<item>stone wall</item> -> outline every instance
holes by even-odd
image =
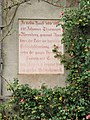
[[[3,42],[3,55],[4,63],[3,76],[10,82],[12,82],[14,78],[18,78],[20,83],[27,84],[34,88],[38,88],[44,83],[49,86],[47,87],[63,86],[61,87],[65,86],[65,79],[67,75],[66,70],[64,74],[35,74],[23,75],[18,74],[19,56],[19,42],[18,31],[19,33],[18,25],[19,27],[18,20],[19,18],[23,19],[59,19],[60,13],[60,12],[64,10],[59,7],[56,7],[49,4],[45,2],[41,1],[42,2],[37,2],[37,0],[32,0],[31,2],[31,6],[30,4],[22,4],[19,8],[16,15],[14,22],[12,33],[12,34],[7,37],[6,38]],[[7,89],[7,85],[5,81],[4,80],[4,84],[3,91],[4,95],[9,94],[6,89]]]

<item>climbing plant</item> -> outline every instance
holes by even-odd
[[[64,55],[61,55],[58,50],[56,45],[53,51],[54,52],[56,53],[55,57],[61,58],[61,62],[64,63],[66,69],[69,70],[69,74],[67,80],[69,83],[73,91],[77,90],[75,91],[81,94],[80,95],[86,98],[90,97],[89,96],[88,91],[89,91],[90,79],[90,45],[90,32],[89,34],[90,26],[90,1],[88,0],[81,0],[78,9],[74,9],[66,10],[62,18],[62,19],[64,23],[62,26],[63,30],[63,34],[62,43],[63,43],[65,47],[65,51]]]
[[[82,103],[80,104],[83,104],[83,101],[86,101],[90,100],[90,32],[89,34],[90,28],[90,1],[88,0],[81,0],[79,6],[79,8],[75,9],[66,10],[63,16],[62,15],[62,19],[64,23],[62,26],[63,28],[63,34],[62,43],[63,43],[65,47],[65,51],[64,55],[61,55],[57,48],[59,47],[55,46],[54,50],[52,51],[56,53],[55,56],[56,57],[60,58],[62,63],[64,63],[65,67],[69,72],[66,82],[69,84],[67,87],[71,94],[73,103],[75,103],[75,109],[76,107],[81,102],[79,101],[80,99]],[[90,102],[85,102],[84,105],[84,106],[86,105],[90,106]],[[89,108],[85,111],[88,111],[90,114],[90,108]],[[83,109],[82,107],[79,109]],[[77,119],[81,119],[80,117]],[[85,114],[84,112],[83,116]]]
[[[80,0],[80,2],[78,8],[72,9],[66,9],[64,13],[61,13],[62,17],[63,25],[62,23],[63,33],[62,43],[64,44],[65,48],[65,52],[62,56],[59,51],[57,46],[54,46],[53,52],[55,53],[55,57],[60,58],[61,62],[63,63],[65,67],[68,72],[68,76],[66,80],[67,84],[68,85],[64,88],[58,88],[50,89],[44,86],[42,86],[40,90],[35,89],[31,89],[28,85],[19,85],[17,80],[12,84],[11,85],[9,89],[13,92],[11,98],[8,104],[9,104],[10,109],[9,111],[9,115],[1,115],[2,119],[6,119],[13,120],[11,119],[24,120],[30,120],[28,119],[35,120],[39,120],[43,119],[50,120],[85,120],[85,119],[89,120],[90,118],[90,67],[90,32],[89,34],[90,28],[90,0]],[[3,111],[7,110],[5,106]],[[13,91],[12,90],[13,87]]]
[[[55,49],[53,50],[56,54],[55,57],[59,57],[61,58],[61,62],[64,63],[66,69],[69,70],[69,74],[67,80],[69,83],[72,89],[73,90],[80,94],[82,96],[86,98],[90,97],[89,96],[88,91],[89,91],[90,79],[90,45],[90,32],[89,34],[90,26],[90,1],[88,0],[81,0],[78,9],[74,9],[66,10],[62,18],[62,19],[64,23],[62,26],[63,30],[63,34],[62,43],[63,43],[65,47],[65,51],[64,55],[61,55],[58,50],[56,46],[55,45]]]

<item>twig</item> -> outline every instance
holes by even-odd
[[[5,26],[2,27],[4,28],[10,26],[14,20],[15,17],[18,9],[18,7],[21,5],[17,5],[14,13],[9,23]]]
[[[15,18],[19,5],[18,5],[15,10],[15,11],[11,20],[8,24],[9,25],[7,25],[2,28],[9,27],[11,28],[9,29],[8,31],[0,41],[2,41],[8,36],[11,31],[11,30],[13,27],[14,18]],[[11,24],[11,27],[10,26]]]
[[[5,77],[0,74],[1,78],[9,85],[13,92],[14,92],[14,90],[12,86]]]
[[[42,0],[42,1],[52,5],[56,7],[58,7],[65,8],[65,7],[55,4],[52,2],[50,2],[46,0]]]
[[[18,2],[12,5],[5,8],[4,9],[4,10],[11,9],[16,6],[21,5],[25,3],[31,1],[29,0],[25,0],[21,2]]]
[[[0,41],[0,42],[4,40],[9,34],[11,32],[12,26],[10,30],[8,30],[8,31],[5,35]]]
[[[72,0],[71,4],[69,0],[69,5],[65,6],[67,5],[64,6],[56,4],[52,2],[50,2],[47,0],[42,0],[42,1],[52,5],[56,7],[63,8],[67,8],[72,7],[72,4],[74,7],[75,3],[74,5]],[[63,0],[62,1],[63,3]]]
[[[47,113],[51,116],[52,119],[53,117],[52,113],[50,113],[50,112],[47,108],[45,109],[44,107],[43,111]]]

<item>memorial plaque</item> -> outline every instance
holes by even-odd
[[[58,59],[54,58],[54,53],[52,51],[53,47],[54,49],[54,44],[58,46],[62,54],[63,54],[63,44],[61,44],[62,34],[63,31],[61,26],[56,27],[59,22],[59,20],[43,20],[45,19],[39,20],[31,20],[20,19],[19,22],[19,74],[63,74],[64,72],[64,68],[63,64],[60,64],[60,61]]]

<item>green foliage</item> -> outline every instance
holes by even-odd
[[[66,82],[68,82],[68,85],[64,88],[56,88],[52,89],[47,87],[43,85],[40,90],[30,88],[28,85],[22,85],[18,84],[18,80],[14,81],[13,85],[12,83],[9,90],[13,91],[12,97],[11,98],[8,103],[8,106],[3,108],[3,111],[6,113],[7,108],[9,107],[8,112],[9,110],[9,113],[4,115],[0,114],[3,120],[8,120],[4,118],[6,117],[7,115],[9,120],[39,120],[43,119],[48,120],[85,120],[87,115],[90,114],[90,32],[89,34],[90,26],[90,0],[81,0],[79,6],[79,8],[66,10],[61,20],[65,23],[62,26],[63,30],[64,30],[63,34],[62,43],[64,44],[65,48],[65,54],[61,55],[61,54],[58,50],[58,46],[53,46],[55,47],[53,51],[55,53],[55,57],[56,57],[60,58],[62,63],[64,63],[65,67],[69,72]]]
[[[52,88],[54,89],[48,88],[44,85],[42,85],[41,89],[32,89],[27,85],[23,85],[18,83],[18,80],[15,80],[13,84],[12,83],[13,91],[14,91],[10,100],[6,102],[3,108],[4,116],[2,113],[2,118],[5,120],[39,120],[43,119],[48,120],[84,120],[89,112],[89,100],[86,99],[78,95],[76,92],[72,91],[72,90],[71,86],[66,87],[64,88],[58,87]],[[12,88],[9,89],[12,91]]]
[[[85,110],[87,111],[82,111],[84,110],[82,106],[83,104],[84,106],[85,107],[90,106],[90,69],[90,31],[90,0],[81,0],[79,6],[80,7],[76,9],[72,9],[66,10],[62,18],[62,20],[64,23],[62,26],[64,32],[63,33],[62,43],[63,43],[65,47],[65,51],[64,55],[60,55],[62,54],[58,51],[57,46],[54,46],[54,48],[53,52],[55,53],[55,57],[60,58],[61,62],[64,63],[65,67],[69,72],[66,82],[68,82],[69,86],[68,84],[67,88],[70,92],[71,96],[71,104],[70,104],[72,107],[72,100],[74,104],[73,108],[74,107],[79,106],[82,112],[78,112],[77,110],[76,116],[77,114],[77,119],[82,119],[83,117],[83,115],[88,114],[90,113],[90,109],[89,107]],[[79,114],[80,113],[80,116]]]
[[[64,55],[61,55],[56,46],[55,46],[54,50],[53,50],[56,55],[54,56],[60,58],[61,58],[61,62],[64,63],[65,67],[69,72],[66,82],[69,82],[69,87],[72,92],[73,95],[77,94],[82,98],[87,99],[85,100],[90,99],[90,64],[90,32],[89,34],[90,26],[90,0],[81,0],[80,3],[79,8],[75,9],[72,9],[66,10],[62,18],[62,20],[64,23],[62,26],[63,30],[64,30],[63,34],[62,43],[63,43],[65,47],[65,51]]]

